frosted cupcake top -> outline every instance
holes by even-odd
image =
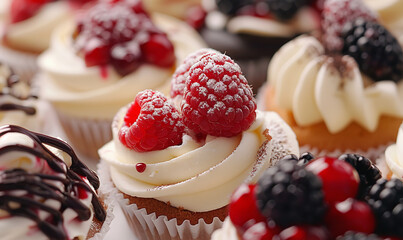
[[[0,183],[1,189],[0,194],[3,202],[5,203],[0,211],[0,228],[3,238],[10,239],[75,239],[73,238],[85,239],[90,228],[94,217],[100,221],[105,220],[105,212],[94,191],[99,187],[99,181],[96,174],[79,161],[73,151],[67,144],[60,140],[31,132],[23,128],[11,125],[7,125],[0,128]]]
[[[42,93],[45,99],[49,100],[61,110],[75,116],[112,119],[118,109],[132,100],[135,93],[148,88],[158,89],[164,92],[169,92],[169,80],[173,72],[173,68],[189,53],[205,46],[203,42],[194,30],[184,23],[174,18],[162,15],[152,15],[150,20],[147,13],[142,10],[138,10],[141,17],[137,19],[135,12],[125,5],[125,0],[111,5],[111,9],[117,10],[125,7],[125,14],[120,14],[120,11],[109,11],[105,6],[109,3],[101,3],[93,8],[98,8],[76,26],[72,20],[65,23],[58,28],[53,35],[50,49],[39,57],[39,67],[45,75],[46,89]],[[97,23],[101,25],[102,21],[116,23],[112,29],[103,29],[106,35],[110,36],[108,41],[96,36]],[[163,61],[160,51],[165,45],[169,48],[170,53],[167,61]],[[95,18],[98,11],[101,15],[93,27],[90,23],[90,19]],[[125,21],[131,21],[131,29],[121,28]],[[148,54],[141,54],[145,51],[152,52]],[[145,19],[142,26],[140,19]],[[80,28],[81,34],[76,34]],[[128,30],[130,35],[125,35]]]
[[[255,181],[266,168],[277,163],[280,158],[288,153],[298,152],[298,145],[295,135],[290,128],[276,113],[255,111],[256,105],[252,92],[241,72],[239,66],[228,57],[214,51],[206,52],[200,51],[199,58],[193,56],[184,63],[194,62],[181,74],[187,74],[186,80],[179,98],[183,98],[180,111],[168,100],[159,93],[149,90],[139,93],[132,104],[122,109],[116,116],[112,126],[114,140],[101,148],[98,154],[111,166],[111,176],[114,183],[120,191],[132,196],[157,199],[176,207],[182,207],[193,212],[203,212],[217,209],[227,205],[231,192],[243,181]]]
[[[336,133],[342,130],[352,122],[356,122],[369,131],[373,131],[377,128],[380,115],[388,115],[403,118],[403,109],[401,105],[403,98],[403,50],[393,34],[389,32],[377,20],[376,15],[359,0],[328,0],[324,4],[321,41],[311,36],[302,36],[286,44],[276,53],[271,62],[268,71],[268,80],[275,93],[275,100],[277,105],[292,112],[297,124],[301,126],[307,126],[324,121],[330,133]]]

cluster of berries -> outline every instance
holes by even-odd
[[[383,239],[379,235],[386,239],[397,239],[403,237],[403,232],[397,224],[403,215],[403,202],[403,185],[401,181],[396,179],[388,181],[381,178],[380,172],[370,160],[358,154],[345,154],[337,158],[324,157],[315,159],[311,153],[305,153],[299,158],[293,155],[287,156],[275,166],[267,170],[259,180],[257,184],[241,185],[232,196],[229,211],[231,221],[245,240],[254,239],[279,239],[283,240],[312,239],[324,240],[329,239]]]
[[[186,58],[184,62],[173,75],[171,97],[181,99],[181,110],[177,109],[174,104],[160,93],[152,90],[146,90],[139,93],[129,108],[124,119],[124,123],[119,132],[119,137],[122,143],[128,147],[140,152],[164,149],[169,146],[181,144],[183,134],[187,132],[192,135],[199,136],[211,135],[222,137],[232,137],[249,128],[256,118],[256,103],[251,89],[241,71],[240,67],[230,57],[210,49],[202,49]]]

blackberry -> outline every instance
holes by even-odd
[[[385,80],[392,80],[396,82],[403,78],[403,52],[401,47],[395,37],[379,23],[373,22],[367,22],[360,18],[355,21],[345,25],[341,34],[341,37],[344,43],[342,53],[353,57],[357,62],[361,71],[376,81]]]
[[[310,161],[314,159],[314,158],[313,154],[309,152],[305,152],[304,154],[303,152],[299,158],[295,155],[293,154],[287,155],[281,159],[283,160],[281,161],[293,161],[297,162],[298,165],[302,166],[306,164]]]
[[[342,236],[337,237],[336,240],[382,240],[378,236],[374,234],[367,235],[364,233],[362,233],[349,231]]]
[[[229,15],[233,15],[240,9],[244,6],[254,3],[253,2],[252,0],[215,0],[218,10],[223,13]]]
[[[256,198],[257,205],[262,214],[270,220],[272,220],[281,227],[285,227],[303,224],[314,224],[322,222],[326,210],[326,206],[324,202],[324,194],[322,190],[322,182],[318,176],[301,166],[297,165],[296,161],[281,161],[278,165],[270,168],[265,172],[258,182],[256,188]]]
[[[374,185],[367,196],[367,201],[374,213],[376,220],[376,227],[375,232],[380,235],[392,236],[400,238],[403,238],[403,228],[400,226],[403,222],[403,184],[401,180],[397,179],[393,179],[389,181],[385,179],[379,179]]]
[[[307,4],[307,0],[266,0],[267,4],[268,4],[269,10],[275,17],[281,20],[288,20],[292,18],[297,12],[300,8]]]
[[[367,194],[370,188],[375,184],[377,180],[381,178],[381,173],[379,169],[368,159],[358,154],[344,154],[339,157],[339,159],[344,161],[350,164],[355,168],[359,175],[360,179],[359,187],[357,195],[357,199],[363,199]]]

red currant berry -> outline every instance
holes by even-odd
[[[11,23],[15,23],[26,20],[27,19],[35,15],[39,10],[42,6],[51,1],[52,0],[13,0],[12,2],[11,0],[10,13]]]
[[[113,47],[111,51],[111,64],[120,75],[124,76],[132,72],[138,68],[141,64],[142,54],[139,45],[135,42],[126,42],[128,43],[118,44]]]
[[[260,223],[255,224],[245,231],[246,232],[242,235],[242,239],[245,240],[272,240],[274,236],[274,234],[271,229],[270,230],[264,222],[260,222]]]
[[[298,226],[292,226],[290,227],[289,227],[280,232],[279,236],[281,240],[303,240],[307,239],[307,234],[306,230],[302,227]]]
[[[368,204],[351,198],[331,206],[325,218],[325,222],[333,238],[343,234],[348,231],[360,232],[369,234],[374,232],[375,228],[375,218]]]
[[[321,179],[323,184],[323,189],[325,197],[325,202],[329,204],[343,201],[348,198],[354,198],[356,195],[358,190],[359,180],[358,174],[354,168],[349,164],[343,161],[334,158],[326,157],[313,160],[306,166],[307,170],[311,171],[318,175]]]
[[[84,56],[85,62],[87,67],[95,66],[99,66],[106,65],[109,61],[109,55],[110,47],[107,45],[101,40],[97,38],[93,38],[88,41],[88,43],[84,49]]]
[[[255,192],[255,185],[251,185],[243,184],[234,192],[231,198],[229,209],[229,216],[233,224],[238,227],[245,229],[249,226],[256,223],[261,222],[265,222],[266,220],[264,216],[260,213],[256,205],[256,200],[254,190]]]
[[[195,29],[197,30],[202,28],[204,24],[206,15],[207,15],[203,7],[199,6],[196,6],[189,9],[186,14],[186,22]]]
[[[172,67],[175,62],[175,58],[174,47],[165,34],[154,34],[150,36],[149,41],[145,42],[141,47],[142,51],[147,62],[154,64],[161,67]]]

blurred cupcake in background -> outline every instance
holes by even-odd
[[[75,23],[73,17],[55,29],[50,48],[39,57],[40,72],[38,77],[41,82],[41,96],[52,104],[59,116],[62,124],[71,142],[77,146],[78,151],[92,158],[97,158],[97,149],[112,138],[110,127],[113,117],[121,106],[125,105],[132,101],[136,93],[148,88],[155,89],[168,93],[170,86],[170,80],[176,65],[182,61],[188,54],[205,46],[203,41],[193,29],[185,23],[175,18],[160,14],[149,14],[144,9],[141,1],[120,0],[122,1],[103,1],[96,4],[86,11],[82,13]]]
[[[21,80],[7,64],[0,63],[0,125],[11,124],[19,125],[34,131],[42,131],[44,128],[44,105],[38,98],[36,89],[31,88],[27,82]]]
[[[201,6],[201,0],[177,0],[173,1],[171,0],[145,0],[144,3],[144,7],[150,12],[158,12],[178,18],[185,20],[188,15],[189,10]]]
[[[205,21],[193,21],[199,24],[200,32],[202,36],[210,47],[226,54],[233,58],[241,67],[250,84],[251,84],[255,93],[265,81],[267,72],[267,66],[270,59],[275,52],[284,44],[299,34],[313,31],[320,28],[320,12],[316,5],[319,1],[303,0],[294,0],[290,1],[276,0],[261,0],[257,1],[247,0],[204,0],[203,4],[205,15],[201,15]],[[195,13],[193,17],[198,16]]]
[[[268,83],[259,96],[259,106],[263,109],[277,111],[293,129],[304,151],[311,151],[318,155],[339,155],[346,152],[358,152],[371,158],[375,159],[383,152],[387,145],[396,139],[398,129],[403,119],[403,50],[396,38],[378,21],[375,13],[366,7],[362,0],[329,0],[325,2],[323,13],[323,34],[321,38],[305,35],[293,40],[286,44],[276,53],[271,62],[268,71]]]
[[[2,38],[0,46],[0,61],[9,64],[24,81],[30,81],[37,69],[36,59],[38,55],[49,47],[51,35],[56,26],[71,16],[75,10],[91,0],[60,0],[56,1],[50,0],[2,0],[0,4],[0,30]]]

